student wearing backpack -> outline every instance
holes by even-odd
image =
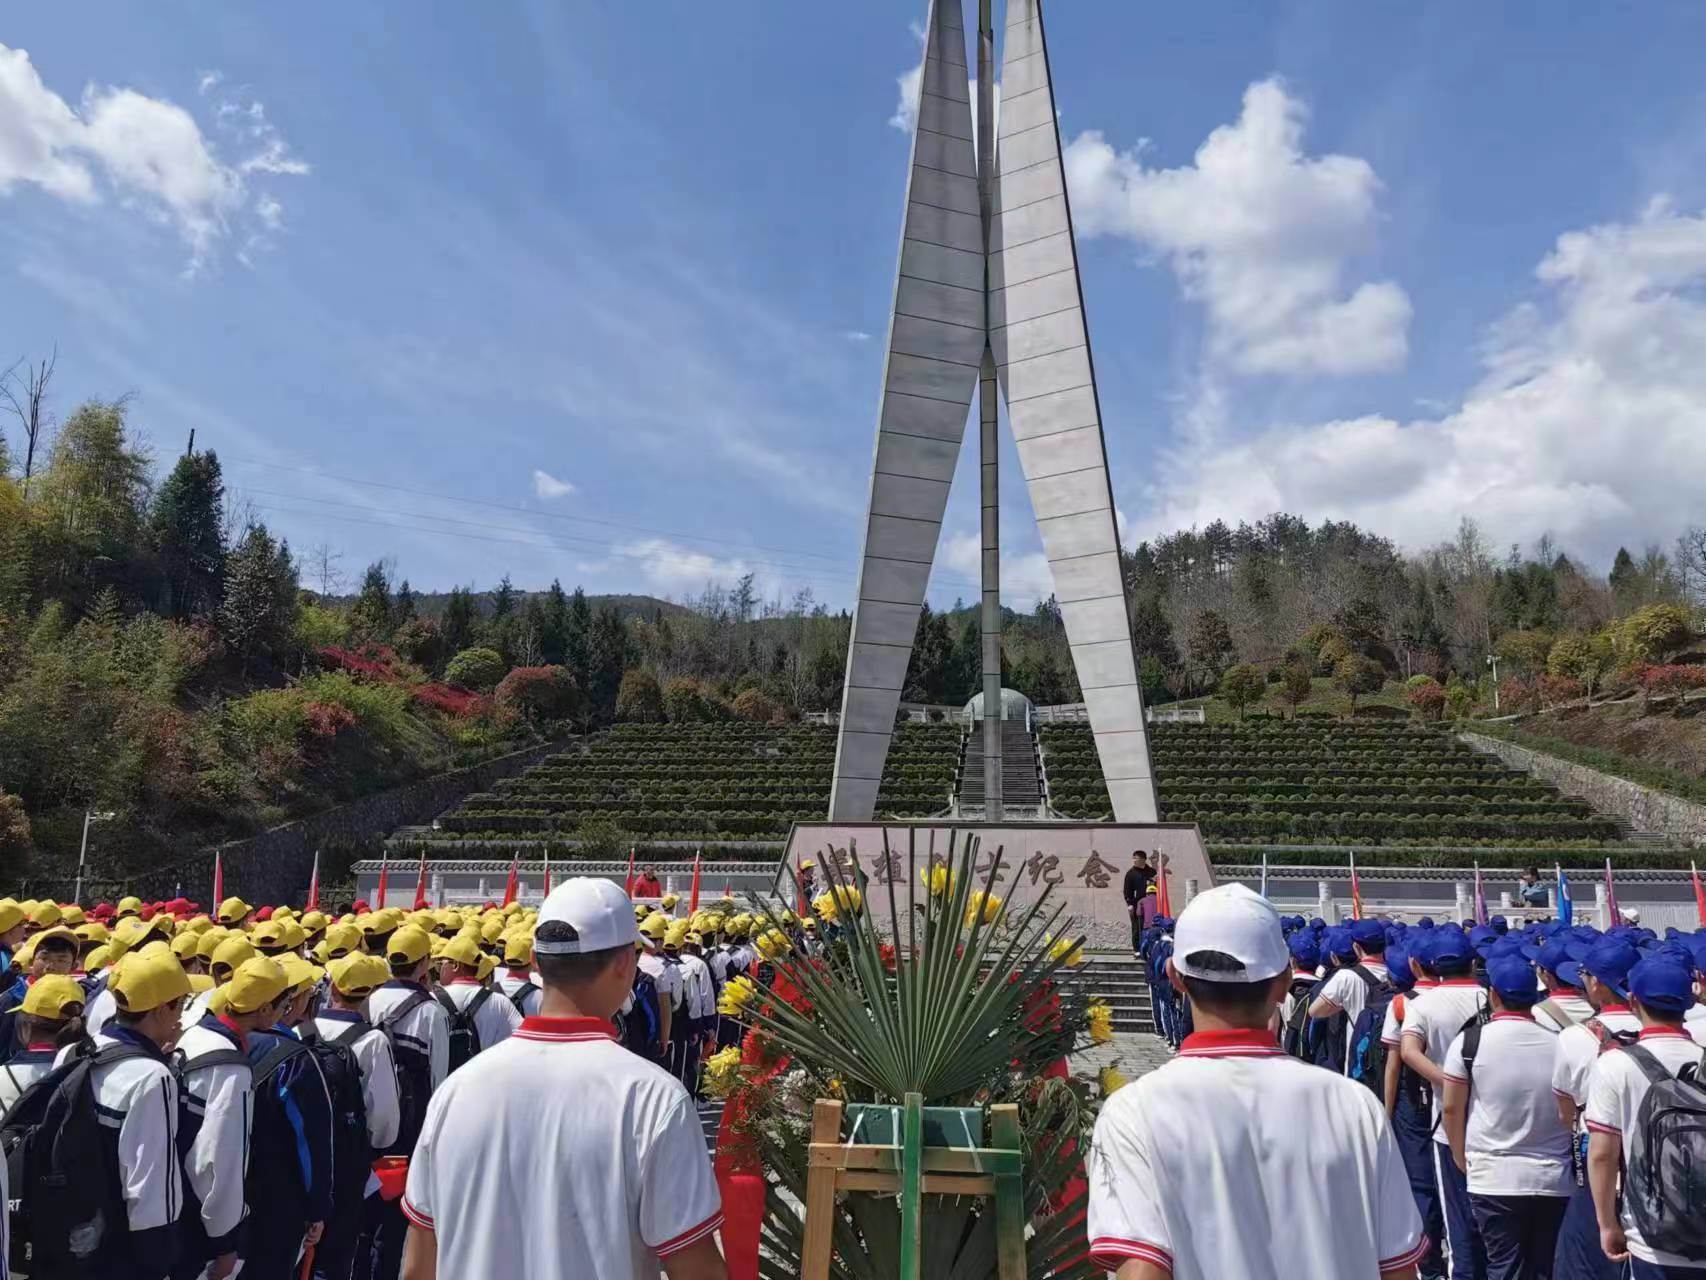
[[[1374,1045],[1378,1044],[1384,1011],[1394,991],[1384,958],[1387,943],[1384,923],[1374,920],[1355,920],[1348,929],[1354,956],[1354,964],[1340,967],[1329,977],[1310,1007],[1309,1016],[1318,1022],[1342,1017],[1345,1030],[1345,1049],[1341,1071],[1351,1075],[1352,1059],[1357,1054],[1359,1034]],[[1377,1016],[1364,1020],[1363,1015],[1372,1005]],[[1376,1082],[1368,1085],[1379,1093],[1384,1074]]]
[[[1178,918],[1169,980],[1186,990],[1198,1025],[1177,1058],[1115,1093],[1101,1108],[1089,1161],[1088,1230],[1091,1262],[1128,1280],[1244,1280],[1248,1277],[1414,1277],[1427,1243],[1389,1126],[1374,1094],[1331,1072],[1315,1070],[1282,1053],[1267,1027],[1290,978],[1289,956],[1273,906],[1242,885],[1231,884],[1200,893]]]
[[[40,1275],[157,1280],[170,1274],[177,1263],[183,1187],[177,1147],[179,1093],[168,1055],[178,1036],[189,979],[164,943],[124,956],[108,983],[117,1011],[90,1045],[72,1045],[61,1052],[54,1072],[40,1083],[48,1096],[39,1128],[25,1140],[24,1179],[12,1179],[12,1193],[21,1196]],[[93,1252],[78,1262],[72,1252],[74,1244],[86,1251],[93,1234]]]
[[[387,1037],[369,1024],[363,1012],[369,992],[390,977],[385,961],[359,954],[334,959],[328,970],[327,1005],[299,1031],[315,1053],[331,1099],[334,1121],[331,1217],[316,1249],[313,1271],[314,1280],[351,1280],[360,1257],[370,1256],[371,1242],[362,1239],[368,1217],[367,1191],[374,1153],[395,1141],[398,1120],[396,1075]]]
[[[1400,1052],[1402,1027],[1409,999],[1437,984],[1436,980],[1425,976],[1405,945],[1393,944],[1385,952],[1389,975],[1396,991],[1382,1014],[1381,1045],[1385,1055],[1382,1097],[1402,1155],[1410,1186],[1429,1239],[1429,1248],[1418,1267],[1423,1280],[1434,1280],[1445,1273],[1443,1250],[1445,1231],[1442,1204],[1433,1160],[1432,1121],[1429,1099],[1420,1077],[1404,1066]],[[1406,937],[1407,944],[1419,946],[1423,935],[1413,932]]]
[[[1420,957],[1429,975],[1439,984],[1408,1001],[1400,1041],[1401,1062],[1420,1077],[1432,1093],[1431,1117],[1434,1167],[1446,1223],[1446,1253],[1451,1280],[1485,1280],[1486,1260],[1469,1199],[1465,1176],[1451,1157],[1447,1134],[1440,1122],[1444,1079],[1443,1064],[1449,1047],[1466,1024],[1484,1013],[1486,994],[1471,975],[1473,951],[1462,929],[1447,925],[1427,935]]]
[[[505,941],[503,958],[507,970],[497,981],[498,989],[524,1019],[537,1012],[543,989],[532,980],[532,937],[530,931],[517,930]]]
[[[1636,964],[1628,976],[1629,1002],[1642,1027],[1637,1042],[1605,1053],[1594,1064],[1585,1116],[1590,1135],[1588,1162],[1603,1251],[1612,1261],[1627,1261],[1631,1280],[1706,1276],[1706,1188],[1700,1172],[1706,1165],[1706,1055],[1684,1030],[1685,1013],[1694,1000],[1690,970],[1669,956],[1652,956]],[[1623,1183],[1619,1202],[1619,1172]]]
[[[289,984],[277,1001],[282,1021],[247,1035],[247,1053],[252,1063],[253,1097],[251,1152],[245,1195],[255,1210],[250,1220],[243,1276],[251,1280],[294,1280],[304,1248],[318,1244],[332,1211],[334,1117],[331,1095],[315,1054],[294,1030],[318,982],[319,971],[292,954],[274,959]]]
[[[26,994],[13,1029],[17,1044],[16,1050],[0,1069],[0,1116],[4,1115],[31,1085],[51,1072],[59,1052],[79,1040],[82,1034],[81,1015],[87,999],[82,986],[72,978],[61,975],[48,975],[37,980]]]
[[[1445,1059],[1444,1120],[1455,1165],[1464,1172],[1475,1221],[1486,1253],[1488,1280],[1550,1280],[1558,1232],[1571,1190],[1570,1131],[1559,1118],[1550,1088],[1557,1033],[1539,1025],[1531,1011],[1541,998],[1541,988],[1529,961],[1517,953],[1488,957],[1488,1001],[1494,1013],[1487,1024],[1474,1023],[1454,1039]]]
[[[285,972],[273,961],[257,957],[242,965],[224,989],[224,1013],[208,1015],[181,1035],[175,1055],[183,1108],[179,1136],[185,1183],[182,1252],[173,1280],[192,1280],[199,1276],[222,1280],[233,1274],[242,1252],[252,1099],[251,1063],[247,1051],[249,1035],[273,1025],[282,1011],[288,988]]]
[[[1559,975],[1559,969],[1570,961],[1568,943],[1558,938],[1551,938],[1537,948],[1525,947],[1522,952],[1535,962],[1544,995],[1533,1011],[1537,1021],[1544,1027],[1560,1033],[1568,1027],[1586,1022],[1594,1016],[1594,1008],[1578,989]]]
[[[433,993],[449,1019],[449,1070],[454,1071],[480,1052],[502,1041],[521,1025],[522,1017],[514,1004],[481,979],[483,954],[471,936],[463,934],[450,940],[439,955],[442,986]]]
[[[386,956],[391,979],[372,992],[368,1000],[369,1019],[387,1036],[397,1068],[399,1119],[397,1137],[384,1154],[408,1157],[412,1153],[431,1097],[449,1073],[449,1018],[423,984],[433,948],[430,936],[416,925],[402,925],[389,934]],[[375,1197],[369,1202],[373,1260],[372,1280],[397,1280],[408,1225],[398,1202]]]

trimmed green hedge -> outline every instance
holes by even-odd
[[[1462,727],[1467,731],[1489,736],[1591,768],[1615,777],[1699,803],[1706,804],[1706,779],[1697,778],[1663,766],[1649,764],[1614,753],[1527,731],[1506,723],[1467,722]]]

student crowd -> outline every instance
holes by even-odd
[[[37,1277],[147,1278],[314,1277],[318,1280],[397,1280],[410,1227],[432,1227],[408,1212],[404,1189],[416,1186],[432,1101],[468,1062],[510,1038],[563,1042],[540,1007],[547,994],[534,953],[539,912],[517,905],[374,910],[360,902],[338,915],[225,900],[209,913],[184,900],[147,904],[128,898],[92,907],[0,899],[0,1121],[11,1210],[0,1223],[11,1272]],[[619,1000],[595,1025],[681,1083],[675,1092],[690,1111],[705,1051],[739,1042],[741,986],[776,946],[728,901],[681,918],[672,894],[655,907],[634,904],[614,889],[630,921],[621,950],[639,953]],[[792,944],[810,946],[816,923],[790,921]]]
[[[1456,1280],[1595,1280],[1614,1277],[1706,1277],[1706,933],[1534,922],[1515,929],[1496,915],[1483,925],[1358,919],[1339,926],[1278,914],[1265,899],[1238,885],[1203,893],[1175,921],[1159,917],[1139,940],[1155,991],[1158,1025],[1180,1051],[1172,1062],[1113,1095],[1100,1118],[1092,1162],[1091,1232],[1095,1257],[1126,1280],[1294,1276],[1449,1276]]]

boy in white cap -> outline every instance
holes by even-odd
[[[1200,894],[1178,919],[1168,977],[1191,1001],[1196,1026],[1176,1059],[1114,1094],[1098,1119],[1088,1170],[1091,1260],[1126,1280],[1228,1280],[1232,1277],[1320,1275],[1330,1262],[1332,1275],[1413,1278],[1427,1243],[1400,1153],[1378,1098],[1359,1084],[1285,1055],[1270,1030],[1270,1017],[1290,985],[1290,958],[1277,913],[1267,901],[1239,884]]]
[[[412,1224],[404,1262],[404,1280],[586,1280],[655,1280],[661,1269],[672,1280],[727,1280],[714,1235],[721,1221],[720,1203],[696,1108],[679,1081],[616,1044],[610,1020],[631,990],[636,961],[633,906],[617,886],[602,879],[571,879],[555,889],[540,909],[533,958],[544,984],[543,1008],[512,1036],[453,1074],[434,1096],[409,1171],[403,1209]]]

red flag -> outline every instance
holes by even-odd
[[[423,845],[421,853],[414,904],[414,910],[422,910],[428,908],[429,904],[427,893],[427,864],[425,847]]]
[[[1353,914],[1356,919],[1364,919],[1364,914],[1362,900],[1360,894],[1360,886],[1356,871],[1354,857],[1354,850],[1349,854],[1350,864],[1351,889],[1353,898]]]
[[[633,893],[634,881],[635,848],[631,846],[625,886],[625,894],[631,897]]]
[[[516,851],[512,859],[512,864],[508,877],[504,897],[501,905],[506,907],[515,901],[518,889],[519,851]]]
[[[1696,900],[1698,917],[1702,926],[1706,928],[1706,887],[1703,887],[1701,876],[1696,864],[1691,861],[1691,873],[1694,892]]]
[[[689,911],[690,915],[698,910],[700,894],[702,848],[696,851],[690,898]]]
[[[224,886],[222,866],[222,854],[216,851],[213,885],[213,898],[214,908],[217,913],[219,904],[224,902]]]
[[[1621,924],[1622,920],[1615,893],[1611,861],[1608,856],[1605,860],[1604,876],[1607,902],[1610,917],[1607,928]]]
[[[543,895],[548,897],[551,891],[551,877],[549,855],[549,847],[547,846],[544,856],[543,891]]]
[[[1157,889],[1157,908],[1160,915],[1172,918],[1172,913],[1170,900],[1169,879],[1169,872],[1164,866],[1156,877]]]
[[[319,869],[320,853],[316,850],[308,895],[304,911],[318,911],[319,903],[319,890],[320,884]]]

